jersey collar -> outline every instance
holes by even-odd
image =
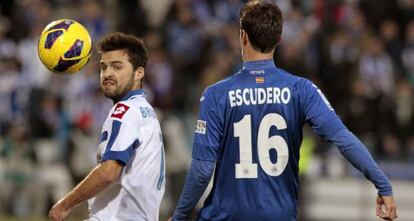
[[[271,59],[267,60],[259,60],[244,62],[243,65],[243,69],[252,70],[252,69],[256,69],[260,68],[261,69],[265,69],[269,68],[276,67],[273,60]]]
[[[145,97],[146,93],[143,89],[136,89],[138,90],[133,90],[128,92],[120,101],[125,101],[134,96],[139,95],[144,95]]]

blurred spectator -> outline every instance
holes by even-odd
[[[396,74],[401,77],[405,75],[405,71],[403,67],[401,56],[403,45],[400,38],[400,33],[398,25],[396,21],[392,20],[384,20],[380,25],[380,34],[384,42],[385,46],[385,48],[391,59],[393,64],[394,69]]]
[[[398,139],[394,134],[388,133],[384,135],[382,140],[383,152],[383,156],[387,156],[388,160],[398,160],[401,153],[401,145]]]
[[[411,136],[414,135],[414,96],[413,98],[414,92],[414,88],[406,81],[399,81],[396,93],[395,94],[395,122],[397,125],[394,132],[397,132],[400,140],[405,141]]]
[[[109,25],[107,21],[104,17],[104,12],[106,11],[101,1],[93,0],[85,0],[87,1],[82,1],[81,8],[80,12],[81,12],[79,21],[83,24],[88,31],[91,36],[92,40],[96,40],[100,39],[103,35],[107,33],[109,29],[108,28]]]
[[[168,10],[173,2],[173,0],[141,0],[140,3],[147,13],[146,14],[148,17],[148,25],[152,28],[159,28],[167,15],[168,11]]]
[[[8,38],[7,38],[6,34],[10,31],[11,25],[9,19],[8,19],[4,17],[0,17],[0,57],[3,58],[7,58],[14,57],[16,52],[16,46],[13,40]]]
[[[57,199],[69,190],[74,180],[79,179],[95,162],[97,137],[112,102],[103,96],[99,87],[99,56],[94,52],[87,66],[76,75],[64,76],[53,74],[44,67],[36,55],[37,39],[44,26],[53,20],[64,17],[77,19],[87,27],[94,42],[107,32],[122,31],[144,37],[150,56],[144,84],[152,103],[158,108],[164,133],[167,153],[167,172],[172,182],[172,192],[165,194],[174,203],[184,180],[184,173],[189,162],[191,137],[199,96],[206,86],[221,79],[241,68],[238,16],[242,1],[232,0],[137,0],[116,1],[23,0],[19,1],[0,1],[0,154],[0,174],[21,173],[19,180],[14,175],[0,181],[0,211],[26,216],[43,213],[51,197]],[[414,0],[344,0],[339,1],[317,0],[269,0],[281,6],[284,17],[283,35],[274,57],[276,65],[297,75],[310,78],[323,90],[337,112],[343,119],[348,127],[358,135],[375,155],[383,160],[414,159]],[[315,159],[327,159],[321,163],[321,168],[327,168],[336,159],[329,161],[329,145],[316,143]],[[19,196],[11,200],[10,191],[16,191]],[[164,212],[169,212],[174,205],[167,205]],[[17,167],[15,162],[23,162],[23,166]],[[22,129],[23,122],[27,127]]]
[[[402,52],[402,58],[404,66],[407,72],[408,77],[412,85],[414,86],[414,19],[412,19],[408,24],[406,30],[405,44],[404,48]]]
[[[147,13],[142,9],[140,1],[132,0],[125,0],[120,4],[118,4],[118,9],[115,18],[119,19],[116,24],[116,29],[122,32],[133,34],[139,36],[143,36],[146,32],[148,28],[147,17]]]
[[[0,62],[0,69],[4,71],[0,71],[0,100],[2,101],[2,105],[0,107],[0,132],[3,127],[1,125],[4,123],[9,122],[23,118],[22,113],[24,104],[19,100],[21,94],[23,90],[21,79],[21,69],[19,59],[15,58],[2,58]]]
[[[201,34],[197,27],[197,22],[193,15],[190,4],[181,5],[177,4],[172,6],[173,14],[169,21],[166,24],[167,38],[167,49],[173,61],[179,68],[179,69],[183,68],[185,70],[190,66],[195,64],[201,55],[202,46],[202,39]]]
[[[383,19],[391,19],[398,18],[399,10],[398,6],[397,5],[397,1],[393,0],[383,0],[379,1],[373,0],[362,0],[358,2],[360,2],[360,6],[366,16],[367,19],[370,26],[377,30],[380,24]]]
[[[238,0],[223,0],[221,1],[215,1],[212,6],[213,10],[213,16],[221,22],[226,23],[231,23],[233,24],[238,21],[240,8],[241,8],[243,4],[242,1]]]
[[[41,207],[36,200],[38,195],[39,188],[36,184],[36,171],[35,156],[27,139],[28,133],[25,123],[26,122],[17,121],[10,123],[5,139],[0,144],[0,158],[3,162],[5,166],[4,171],[4,175],[0,178],[3,182],[0,189],[0,201],[7,213],[14,214],[20,218],[29,217],[35,214],[39,215],[43,212]]]
[[[394,87],[394,71],[390,57],[385,51],[384,44],[382,40],[378,38],[373,36],[370,40],[366,49],[361,56],[359,67],[359,76],[362,80],[367,88],[367,96],[372,98],[379,95],[383,94],[388,96],[392,94]]]
[[[37,51],[37,45],[38,37],[44,27],[40,24],[34,24],[30,29],[28,35],[19,42],[17,51],[19,59],[21,59],[22,65],[22,83],[29,91],[31,87],[38,88],[44,88],[48,85],[50,78],[51,74],[49,70],[43,65],[38,57],[33,54],[34,51]]]

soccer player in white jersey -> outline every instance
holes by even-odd
[[[104,38],[98,45],[98,49],[101,54],[100,69],[100,84],[105,96],[113,100],[114,104],[103,126],[97,157],[98,164],[75,188],[53,206],[49,213],[49,217],[55,221],[61,221],[71,213],[72,208],[87,200],[90,212],[89,221],[135,221],[146,220],[157,221],[159,217],[159,208],[165,189],[165,169],[163,143],[159,122],[153,109],[145,98],[145,93],[142,89],[142,81],[148,59],[146,49],[141,39],[134,36],[120,33],[113,33]]]

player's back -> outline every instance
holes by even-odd
[[[193,157],[197,159],[208,160],[216,159],[216,168],[214,178],[214,186],[202,210],[199,214],[198,220],[260,220],[267,221],[278,220],[287,221],[296,220],[297,200],[299,147],[302,139],[302,128],[305,121],[300,97],[302,93],[304,83],[310,82],[291,75],[275,67],[272,60],[245,63],[242,71],[208,88],[202,98],[202,108],[197,127]]]

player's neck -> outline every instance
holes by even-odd
[[[258,52],[253,49],[248,49],[244,51],[243,56],[243,61],[245,62],[261,60],[269,60],[273,59],[273,54],[274,50],[268,53],[262,53]]]
[[[249,55],[251,56],[246,55],[244,56],[243,61],[246,62],[262,60],[269,60],[273,59],[273,55],[270,55],[270,56],[266,54],[258,54],[254,55]]]

